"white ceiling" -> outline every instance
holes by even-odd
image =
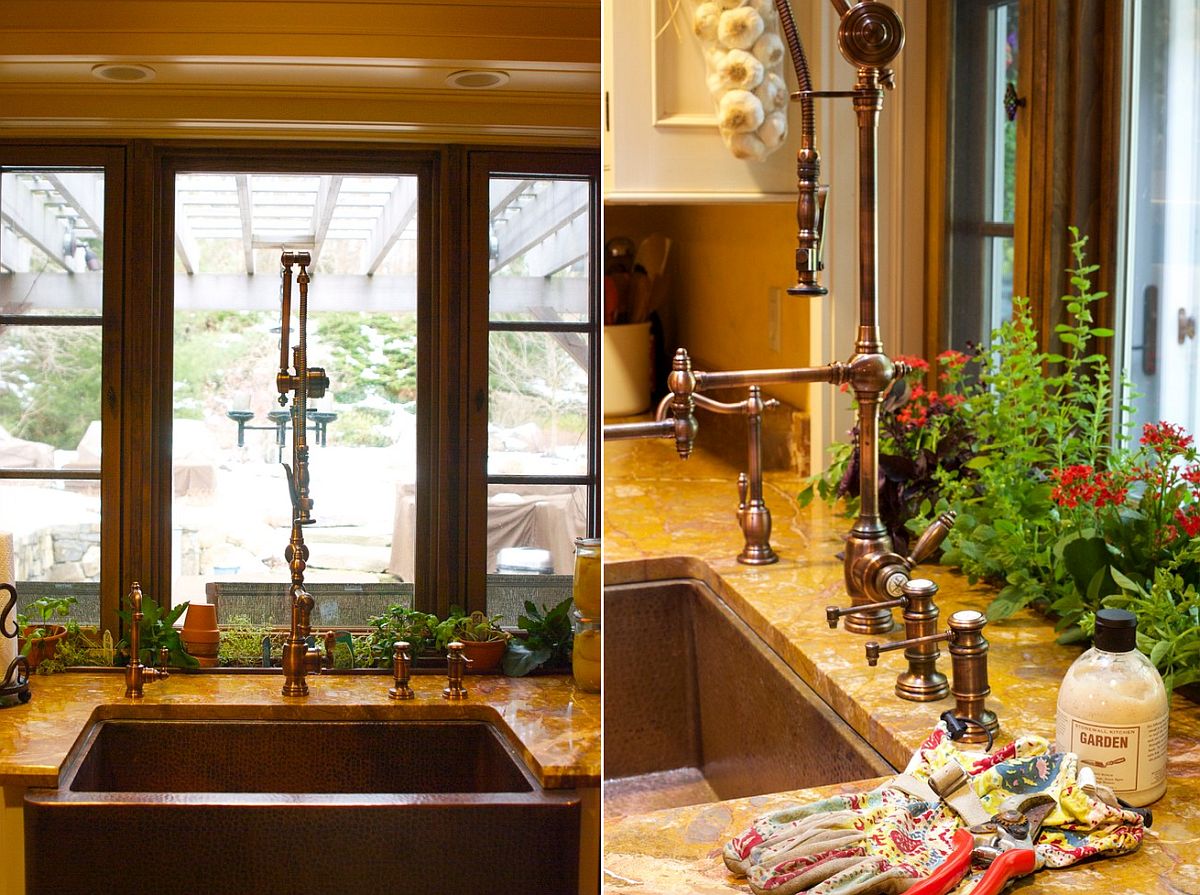
[[[477,0],[468,3],[361,0],[4,0],[0,24],[0,130],[99,131],[121,133],[234,132],[283,134],[333,131],[343,136],[413,135],[432,138],[473,136],[504,141],[532,137],[582,145],[599,143],[600,35],[599,0]],[[113,84],[93,77],[93,66],[108,62],[141,63],[156,70],[152,81]],[[502,87],[475,91],[447,86],[446,77],[462,69],[502,70],[510,76]]]

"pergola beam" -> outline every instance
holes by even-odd
[[[239,174],[235,176],[241,219],[242,238],[245,260],[246,274],[253,276],[255,272],[253,226],[252,216],[253,212],[252,198],[250,193],[249,178],[247,174]]]
[[[178,310],[248,310],[278,314],[279,284],[275,277],[238,274],[174,274],[174,307]],[[415,312],[417,305],[415,276],[377,275],[373,276],[321,274],[312,278],[313,309],[330,309],[324,302],[336,300],[336,308],[386,313]],[[100,306],[101,279],[97,273],[69,277],[20,272],[0,278],[0,307],[12,307],[23,301],[40,310],[90,311]],[[578,314],[588,303],[586,278],[497,277],[492,280],[490,307],[500,312],[545,308],[545,319],[556,320],[566,313]]]
[[[97,176],[78,172],[56,172],[46,171],[44,176],[67,202],[77,211],[86,225],[99,239],[103,240],[103,179]]]
[[[44,194],[30,190],[26,182],[14,173],[5,173],[0,176],[0,219],[47,256],[50,261],[68,273],[75,273],[74,268],[62,257],[62,244],[65,231],[57,216],[57,207],[50,204]]]
[[[588,253],[588,191],[585,185],[575,181],[544,181],[535,197],[523,203],[520,198],[522,191],[514,190],[494,205],[494,226],[499,243],[499,252],[490,269],[494,272],[525,256],[524,274],[546,277],[565,268]],[[505,220],[502,224],[499,219],[502,214]]]
[[[178,256],[184,268],[188,275],[196,275],[200,253],[199,246],[192,232],[182,201],[177,198],[175,216],[175,248]]]
[[[415,178],[402,177],[398,181],[377,219],[371,236],[367,239],[363,254],[365,262],[364,275],[373,276],[397,240],[415,217],[417,212],[417,182]]]
[[[316,267],[337,203],[343,179],[343,175],[326,175],[321,177],[319,189],[313,211],[314,225],[314,233],[313,246],[311,255],[312,267]]]

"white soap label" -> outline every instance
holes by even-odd
[[[1057,716],[1056,737],[1058,749],[1077,753],[1081,762],[1094,770],[1097,782],[1108,786],[1118,793],[1146,790],[1159,784],[1165,779],[1168,720],[1164,717],[1146,723],[1118,726],[1098,724],[1080,719],[1060,709]]]

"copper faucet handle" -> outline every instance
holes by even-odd
[[[889,609],[907,606],[908,598],[903,596],[892,600],[876,602],[874,601],[863,604],[846,607],[827,606],[825,611],[827,622],[830,628],[836,629],[838,625],[838,620],[843,616],[869,609]]]
[[[447,686],[443,691],[444,698],[456,700],[465,698],[468,694],[463,684],[463,677],[466,667],[471,661],[463,654],[464,646],[460,641],[453,641],[448,644],[447,662],[448,680]]]
[[[397,641],[393,648],[393,668],[394,686],[388,690],[389,697],[393,699],[413,699],[415,694],[409,684],[411,672],[411,644],[405,641]]]
[[[906,562],[910,569],[921,564],[931,556],[939,548],[951,531],[956,521],[956,513],[952,511],[945,511],[921,534]]]
[[[324,368],[318,367],[310,367],[308,370],[307,385],[308,389],[308,398],[322,398],[330,386],[330,380],[326,373]]]
[[[160,647],[158,654],[158,664],[159,668],[164,670],[168,668],[170,660],[170,650],[166,647]]]

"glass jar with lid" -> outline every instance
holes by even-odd
[[[601,688],[601,662],[602,642],[600,624],[599,620],[582,616],[574,612],[573,617],[574,636],[572,655],[572,663],[573,675],[577,686],[585,692],[598,693]]]
[[[586,618],[599,620],[601,616],[601,540],[597,538],[575,538],[575,558],[573,588],[573,599],[577,612]]]

